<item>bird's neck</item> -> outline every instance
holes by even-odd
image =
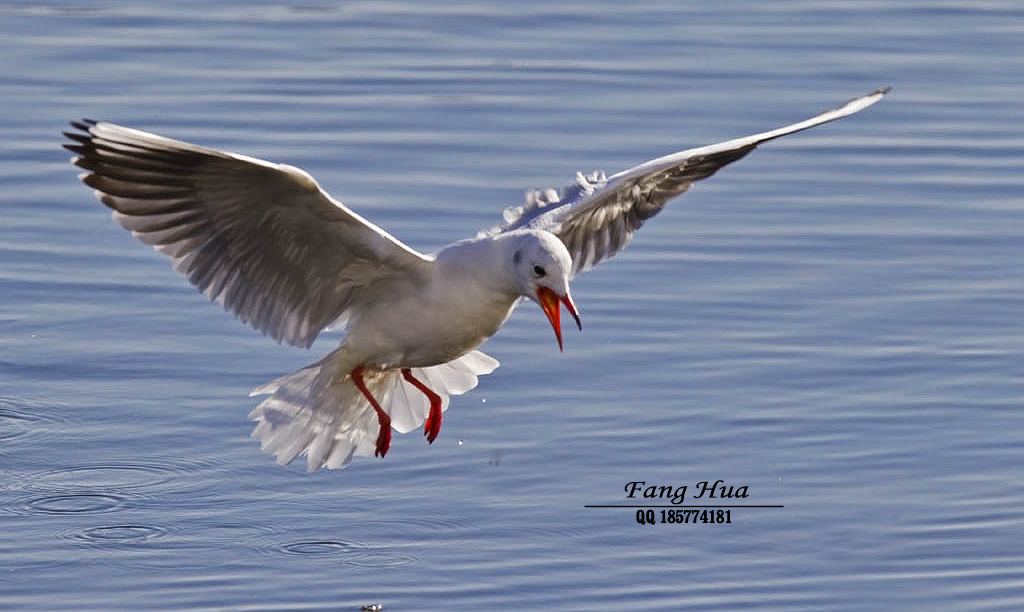
[[[454,243],[437,253],[436,262],[442,275],[468,283],[482,291],[493,294],[494,299],[513,300],[519,297],[521,291],[517,281],[511,254],[514,250],[513,244],[506,236],[469,239]]]

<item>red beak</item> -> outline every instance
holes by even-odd
[[[565,296],[560,297],[552,290],[544,286],[537,288],[537,299],[548,319],[554,331],[560,350],[563,350],[563,343],[560,324],[560,301],[566,308],[573,317],[579,329],[582,330],[582,325],[575,306],[567,293]]]

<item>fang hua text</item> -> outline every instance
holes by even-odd
[[[684,503],[688,489],[687,485],[678,486],[658,485],[647,485],[646,481],[631,481],[625,485],[626,498],[635,499],[639,498],[648,499],[664,499],[675,505]],[[723,480],[717,480],[712,484],[708,481],[702,481],[697,483],[692,492],[691,500],[732,499],[749,498],[747,485],[736,487],[725,484]]]

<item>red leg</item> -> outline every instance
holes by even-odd
[[[424,427],[424,433],[427,437],[428,443],[432,443],[438,435],[441,427],[442,413],[441,409],[442,405],[442,399],[424,384],[413,376],[409,368],[403,368],[401,371],[404,378],[427,396],[430,403],[430,409]]]
[[[384,457],[389,449],[391,438],[391,421],[390,417],[380,406],[371,394],[364,383],[362,375],[365,368],[365,365],[359,365],[351,371],[350,376],[357,387],[371,404],[377,414],[379,425],[379,431],[376,443],[375,456]]]

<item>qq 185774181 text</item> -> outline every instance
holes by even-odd
[[[652,509],[638,509],[636,515],[636,521],[640,524],[671,523],[684,524],[695,523],[731,523],[731,510],[715,509],[663,509],[657,512]]]

